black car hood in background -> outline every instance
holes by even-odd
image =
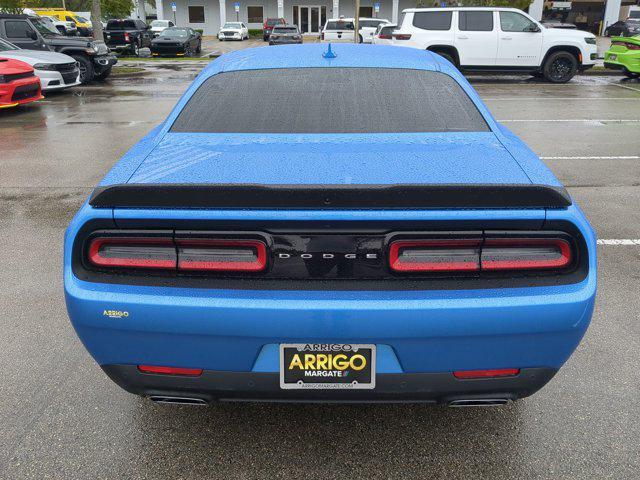
[[[89,47],[93,41],[93,39],[86,37],[76,37],[58,36],[52,35],[45,38],[47,44],[54,46],[64,46],[82,48]]]
[[[173,44],[177,44],[181,45],[185,44],[189,41],[189,37],[183,38],[185,37],[159,37],[152,40],[152,45]]]

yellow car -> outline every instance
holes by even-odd
[[[89,20],[79,16],[73,12],[60,8],[33,8],[32,10],[40,16],[46,16],[63,21],[70,21],[76,24],[79,36],[92,36],[93,32],[92,25]]]

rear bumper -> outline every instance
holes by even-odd
[[[104,365],[103,370],[118,385],[130,393],[150,397],[170,397],[200,399],[206,402],[219,401],[270,401],[293,402],[338,402],[342,403],[365,402],[418,402],[447,404],[461,400],[487,399],[498,400],[516,400],[533,394],[545,385],[557,372],[553,368],[531,368],[522,370],[518,376],[490,379],[458,380],[450,373],[379,374],[376,379],[376,389],[369,390],[281,390],[279,384],[279,376],[275,373],[204,371],[200,377],[183,377],[141,373],[134,365]]]

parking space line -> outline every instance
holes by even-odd
[[[640,160],[640,156],[543,156],[539,159],[546,160]]]
[[[597,242],[598,245],[619,246],[640,246],[640,239],[598,239]]]

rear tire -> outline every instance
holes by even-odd
[[[81,84],[86,84],[92,81],[95,75],[95,71],[92,62],[83,55],[70,55],[78,62],[80,71],[80,80]]]
[[[542,71],[545,79],[552,83],[565,83],[571,80],[577,72],[578,66],[578,62],[574,55],[566,51],[558,51],[551,54],[546,60]]]
[[[363,39],[362,35],[359,34],[358,37],[358,43],[363,43]]]
[[[445,51],[433,50],[432,52],[441,56],[451,63],[457,68],[459,68],[459,66],[457,58],[451,52],[447,51]]]

